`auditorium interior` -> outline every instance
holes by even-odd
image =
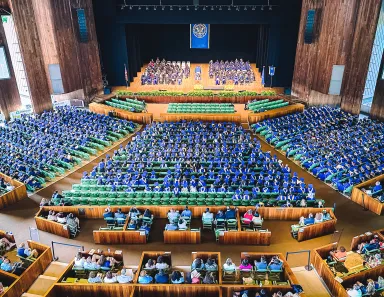
[[[0,297],[237,297],[341,297],[384,296],[384,0],[0,0]]]

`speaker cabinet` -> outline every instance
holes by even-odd
[[[88,42],[88,33],[86,21],[85,10],[83,9],[77,9],[76,12],[77,12],[77,16],[79,29],[79,34],[80,42],[84,43]]]
[[[315,17],[316,11],[314,10],[308,10],[307,15],[306,24],[304,34],[304,43],[309,44],[311,44],[313,41]]]

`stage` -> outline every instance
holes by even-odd
[[[191,63],[191,67],[190,72],[191,74],[189,78],[183,80],[182,85],[141,85],[141,74],[145,71],[146,65],[141,68],[141,72],[138,72],[136,76],[133,81],[128,88],[125,86],[121,86],[113,87],[113,91],[121,90],[125,90],[134,92],[145,91],[156,91],[160,90],[175,91],[189,92],[195,90],[195,85],[202,85],[204,88],[215,87],[215,83],[214,79],[210,79],[208,74],[209,64],[207,63],[203,64],[199,63]],[[270,83],[270,81],[266,81],[265,87],[262,86],[261,79],[261,74],[257,68],[256,64],[252,63],[251,66],[254,71],[256,80],[255,82],[248,84],[240,85],[226,84],[226,86],[233,85],[233,91],[240,91],[242,90],[259,92],[272,90],[279,94],[284,94],[284,88],[271,88],[267,87]],[[200,81],[196,81],[194,75],[196,66],[200,66],[202,71]],[[217,91],[223,91],[222,89]],[[224,85],[219,85],[222,87]]]

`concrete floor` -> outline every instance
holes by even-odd
[[[293,222],[266,221],[264,225],[272,231],[272,237],[271,246],[265,247],[240,245],[236,246],[225,246],[217,244],[213,239],[212,234],[203,234],[203,242],[199,245],[167,245],[162,242],[162,231],[164,227],[160,224],[155,227],[150,237],[150,242],[145,245],[118,245],[109,247],[123,250],[125,263],[131,265],[137,265],[142,251],[172,251],[172,262],[176,265],[190,265],[190,253],[194,251],[220,251],[223,258],[231,257],[239,265],[240,252],[261,252],[266,251],[283,253],[304,250],[309,250],[329,243],[334,240],[331,235],[318,238],[299,243],[290,236],[290,226]],[[262,142],[263,150],[268,150],[290,165],[292,172],[297,171],[300,177],[304,177],[306,182],[314,184],[316,191],[316,197],[325,199],[327,207],[336,204],[337,230],[342,231],[340,244],[349,248],[352,237],[370,230],[375,230],[384,227],[384,218],[368,211],[363,211],[362,207],[354,203],[325,184],[321,182],[276,151],[269,145]],[[84,170],[90,171],[103,155],[73,173],[33,195],[29,198],[1,211],[0,216],[0,229],[14,232],[17,243],[30,239],[29,227],[35,227],[34,216],[38,209],[38,204],[43,197],[50,198],[54,190],[60,191],[70,189],[73,183],[79,183]],[[82,228],[79,236],[74,240],[65,239],[45,232],[39,232],[41,242],[50,245],[52,241],[84,246],[86,250],[96,246],[93,242],[92,231],[105,223],[101,220],[88,220],[81,223]],[[70,261],[75,254],[77,248],[73,247],[56,247],[56,253],[62,262]],[[290,263],[291,267],[306,265],[307,255],[303,254],[299,256],[291,257]],[[113,154],[114,147],[107,153]],[[108,249],[104,246],[97,246],[97,248]]]

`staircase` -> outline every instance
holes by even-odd
[[[54,261],[48,267],[43,274],[38,277],[26,293],[22,294],[22,297],[41,297],[45,295],[53,284],[58,281],[59,278],[68,267],[67,263],[58,262]]]

